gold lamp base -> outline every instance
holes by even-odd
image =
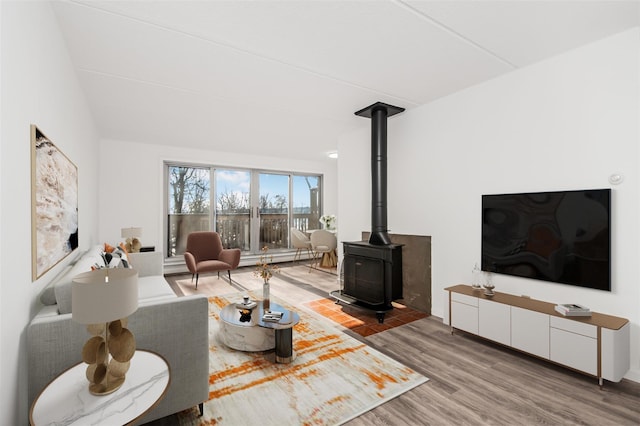
[[[117,390],[123,385],[125,381],[125,377],[120,377],[122,378],[117,378],[109,380],[107,384],[101,384],[103,383],[97,384],[93,383],[89,385],[89,392],[94,395],[98,396],[102,396],[110,394]]]
[[[89,393],[99,396],[106,395],[114,392],[124,384],[126,372],[129,368],[131,359],[136,351],[135,339],[132,333],[125,327],[127,319],[123,319],[104,324],[89,325],[87,329],[92,336],[85,344],[82,350],[82,360],[89,365],[86,370],[86,376],[89,382]]]

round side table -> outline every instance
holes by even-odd
[[[88,387],[89,383],[85,377],[86,363],[80,363],[63,372],[45,387],[32,404],[29,419],[32,426],[52,424],[80,425],[89,424],[114,424],[123,425],[130,424],[139,419],[156,406],[166,393],[170,382],[170,368],[165,359],[159,355],[150,351],[138,350],[133,357],[124,383],[120,389],[108,395],[96,396],[89,393]]]

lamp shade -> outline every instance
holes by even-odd
[[[142,228],[140,227],[130,227],[126,228],[121,228],[121,237],[124,238],[140,238],[142,233]]]
[[[104,323],[127,317],[136,311],[138,306],[138,273],[135,269],[121,268],[105,268],[83,273],[74,277],[72,281],[72,320],[82,324],[95,324]]]

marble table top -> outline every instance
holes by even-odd
[[[96,396],[89,393],[88,387],[89,383],[85,376],[86,364],[81,362],[62,373],[45,388],[36,399],[31,407],[30,418],[31,425],[85,425],[89,424],[120,425],[128,424],[142,417],[162,399],[170,383],[170,373],[168,363],[160,356],[150,351],[138,350],[133,357],[124,383],[120,389],[108,395]]]

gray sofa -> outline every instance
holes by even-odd
[[[153,351],[163,356],[170,365],[170,384],[166,394],[159,404],[138,422],[145,423],[196,406],[201,406],[208,399],[209,353],[208,320],[208,300],[204,295],[177,297],[163,277],[163,257],[161,252],[131,253],[128,260],[139,273],[139,306],[136,312],[129,317],[129,328],[135,336],[137,348]],[[43,292],[40,298],[43,306],[27,327],[28,375],[29,406],[45,386],[62,372],[81,361],[81,349],[89,336],[84,326],[71,320],[71,281],[74,276],[90,269],[94,263],[102,264],[101,247],[97,246],[85,252],[73,265],[67,267]]]

